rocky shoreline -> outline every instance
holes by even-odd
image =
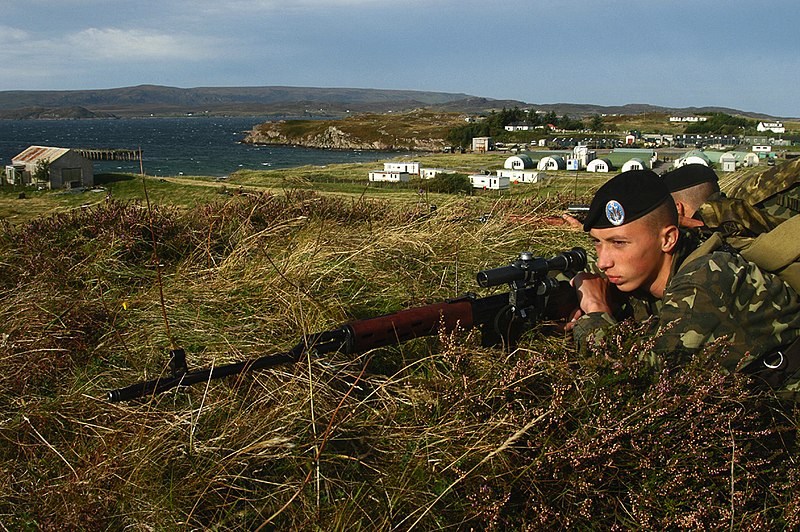
[[[325,149],[390,151],[441,151],[445,145],[445,139],[394,138],[383,140],[367,140],[357,137],[334,126],[329,126],[322,131],[303,135],[288,135],[281,130],[281,122],[276,122],[267,127],[260,126],[249,132],[242,142],[257,145],[275,145],[296,146]]]
[[[311,120],[266,122],[255,126],[241,142],[257,145],[281,145],[325,149],[391,151],[423,151],[434,152],[441,151],[447,144],[445,136],[456,120],[451,118],[440,123],[433,125],[425,120],[419,121],[420,116],[398,115],[371,115],[367,117],[356,117],[340,120]]]

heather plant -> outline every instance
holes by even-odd
[[[588,357],[577,354],[569,337],[553,332],[546,323],[526,334],[512,352],[481,346],[478,331],[457,331],[355,355],[308,356],[298,363],[209,382],[118,405],[105,402],[106,390],[168,373],[166,350],[184,347],[190,368],[208,367],[284,351],[305,334],[330,329],[344,322],[437,301],[477,288],[473,275],[479,270],[507,264],[525,249],[545,256],[588,242],[549,219],[572,197],[503,199],[491,204],[471,197],[452,197],[432,211],[426,206],[288,190],[279,194],[243,192],[188,209],[110,199],[89,207],[0,228],[0,521],[8,529],[419,529],[611,529],[796,528],[800,519],[800,474],[794,460],[797,412],[742,375],[723,376],[716,361],[725,356],[724,339],[691,359],[672,362],[656,373],[644,361],[643,325],[626,323]]]

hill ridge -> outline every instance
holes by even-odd
[[[14,90],[0,91],[0,118],[36,118],[41,116],[71,118],[75,117],[75,108],[86,108],[85,116],[132,116],[206,114],[325,116],[344,116],[349,113],[403,111],[421,108],[478,114],[506,108],[533,108],[546,112],[553,111],[560,115],[583,117],[595,114],[630,114],[653,113],[688,114],[707,112],[720,112],[762,119],[780,118],[764,114],[714,106],[678,108],[639,103],[611,106],[575,103],[559,103],[539,104],[510,99],[495,99],[459,93],[401,89],[348,88],[344,87],[259,86],[205,87],[184,88],[150,84],[143,84],[128,87],[76,90]],[[36,113],[25,113],[26,109],[36,109]]]

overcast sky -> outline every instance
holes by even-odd
[[[108,88],[152,83],[178,87],[272,85],[430,90],[537,103],[591,103],[605,105],[644,103],[666,106],[722,106],[783,117],[800,117],[800,3],[796,0],[637,0],[497,0],[0,0],[0,90],[46,90]]]

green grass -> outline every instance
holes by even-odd
[[[102,190],[79,193],[60,191],[36,191],[29,188],[0,188],[0,219],[12,223],[23,223],[38,216],[88,207],[104,201],[107,195],[125,201],[145,201],[145,186],[151,202],[188,209],[241,192],[277,192],[291,190],[305,190],[352,198],[383,198],[398,204],[413,205],[421,202],[439,204],[452,198],[448,195],[418,193],[425,188],[424,180],[401,185],[368,183],[369,171],[383,168],[383,160],[371,163],[357,163],[272,170],[242,170],[234,173],[226,180],[203,176],[187,176],[164,178],[126,174],[108,174],[96,176],[96,183]],[[585,201],[610,175],[568,172],[547,172],[552,177],[543,183],[535,185],[525,184],[514,185],[507,191],[473,191],[472,197],[488,211],[496,199],[557,198]],[[413,156],[400,156],[395,160],[419,160],[425,167],[442,167],[469,173],[501,167],[508,154],[491,153],[487,154],[436,154]],[[18,199],[20,192],[24,192],[26,199]]]

